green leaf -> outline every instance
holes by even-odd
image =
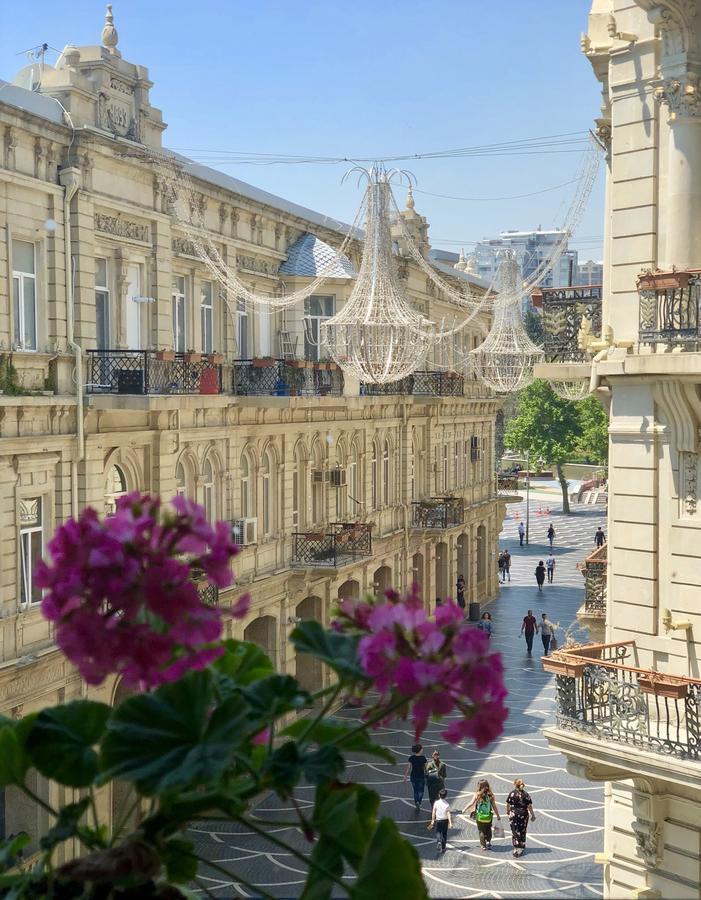
[[[213,783],[230,764],[232,753],[249,735],[248,721],[249,709],[240,695],[230,697],[213,710],[214,693],[211,673],[206,671],[190,672],[177,682],[162,686],[152,693],[128,698],[114,713],[110,720],[101,748],[102,782],[118,777],[134,782],[140,792],[148,796],[172,790]]]
[[[298,652],[309,653],[324,662],[337,673],[344,684],[358,682],[364,682],[368,680],[358,661],[358,645],[361,637],[324,630],[319,622],[311,620],[298,624],[291,634],[291,639]]]
[[[303,756],[302,765],[303,774],[307,781],[319,785],[336,778],[342,773],[345,767],[344,759],[337,747],[331,745],[317,749]]]
[[[42,774],[64,785],[72,787],[84,787],[93,783],[98,773],[97,752],[93,749],[103,735],[111,710],[108,705],[88,700],[76,700],[40,712],[29,730],[26,740],[26,747],[33,764]]]
[[[265,721],[271,721],[279,716],[311,705],[310,695],[300,687],[299,683],[292,677],[287,675],[273,674],[262,679],[241,691],[250,705],[253,715]]]
[[[79,828],[79,821],[84,814],[90,803],[90,798],[86,797],[75,803],[60,808],[59,816],[53,826],[41,837],[40,845],[43,850],[50,850],[60,843],[77,835]]]
[[[18,856],[22,851],[30,842],[30,835],[26,832],[21,832],[0,842],[0,870],[5,870],[17,864]]]
[[[0,728],[0,787],[23,784],[30,761],[22,745],[15,722],[9,719],[9,724],[3,724]]]
[[[269,778],[275,790],[283,796],[288,796],[300,778],[302,766],[302,762],[297,744],[291,740],[271,752],[264,765],[263,774]]]
[[[345,724],[343,720],[330,717],[319,721],[313,726],[306,739],[311,743],[323,746],[333,743],[338,745],[343,752],[356,752],[375,756],[394,764],[396,760],[393,754],[384,747],[375,743],[365,730],[357,731],[355,722],[350,726]],[[304,733],[309,726],[309,720],[300,717],[292,723],[281,732],[283,736],[298,738]]]
[[[160,851],[160,856],[165,866],[168,880],[177,884],[191,882],[197,874],[198,862],[194,854],[194,845],[190,842],[176,837],[167,842]]]
[[[216,661],[214,668],[238,684],[244,686],[249,685],[273,673],[274,669],[273,663],[261,648],[251,643],[231,639],[224,641],[225,654]]]
[[[376,824],[376,817],[380,799],[377,793],[359,784],[341,784],[337,783],[318,788],[312,822],[317,831],[323,836],[335,843],[346,860],[357,869]]]
[[[311,855],[311,861],[317,864],[337,877],[341,877],[343,873],[343,863],[341,851],[337,844],[322,835],[315,845]],[[301,898],[301,900],[330,900],[335,883],[329,878],[310,867]]]
[[[422,878],[420,862],[415,848],[401,836],[395,822],[384,817],[377,826],[359,867],[357,881],[352,886],[350,895],[355,900],[375,900],[379,897],[400,897],[404,900],[428,900],[428,893]]]

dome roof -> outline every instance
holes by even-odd
[[[279,269],[279,274],[283,274],[308,277],[316,277],[323,274],[330,278],[337,278],[346,279],[353,278],[357,275],[347,257],[340,255],[329,245],[310,232],[305,232],[289,247],[287,259],[282,263]]]

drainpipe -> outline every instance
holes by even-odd
[[[75,355],[75,363],[77,398],[77,437],[78,451],[77,458],[71,462],[72,515],[77,518],[78,512],[78,462],[83,460],[85,455],[83,375],[83,363],[82,350],[75,340],[74,272],[73,267],[74,262],[72,249],[70,203],[80,187],[80,169],[76,167],[66,167],[59,172],[59,180],[64,189],[63,206],[66,307],[67,311],[67,345]]]

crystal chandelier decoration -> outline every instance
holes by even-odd
[[[393,173],[388,173],[381,164],[376,164],[366,174],[368,183],[365,195],[366,225],[361,266],[356,282],[348,299],[340,311],[321,325],[321,341],[327,352],[344,370],[356,376],[362,381],[383,384],[403,379],[422,366],[434,339],[435,325],[412,307],[399,277],[393,251],[390,217],[392,199],[391,180]]]
[[[496,296],[493,307],[493,321],[489,333],[482,344],[470,352],[474,371],[479,379],[498,393],[511,393],[528,385],[533,379],[533,367],[544,359],[543,349],[532,342],[525,330],[520,314],[519,267],[513,251],[508,250],[502,256],[499,266],[500,293]]]
[[[550,386],[555,393],[562,398],[574,402],[578,402],[586,398],[590,392],[589,380],[575,380],[571,381],[550,381]]]

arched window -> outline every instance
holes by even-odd
[[[382,467],[383,491],[383,503],[386,507],[390,504],[391,496],[391,478],[390,455],[390,449],[389,440],[386,439],[383,444]]]
[[[335,495],[335,513],[337,521],[341,521],[346,516],[347,485],[341,483],[343,479],[340,474],[333,488]],[[339,443],[336,448],[336,469],[338,473],[346,472],[346,462],[345,453],[343,445]]]
[[[348,490],[347,494],[350,501],[350,509],[352,517],[360,513],[362,506],[362,501],[360,497],[359,478],[359,454],[357,445],[353,443],[348,469]]]
[[[271,481],[273,468],[270,456],[270,452],[266,451],[263,456],[261,471],[261,477],[262,527],[264,536],[269,536],[272,531],[272,485]]]
[[[176,495],[181,496],[187,496],[187,488],[185,471],[181,462],[178,462],[175,472],[176,486]]]
[[[303,444],[298,443],[294,452],[294,466],[292,480],[292,524],[295,528],[305,526],[307,518],[307,485],[308,469],[306,451]]]
[[[372,450],[371,469],[371,504],[374,511],[378,506],[378,458],[377,445],[373,442]]]
[[[108,471],[107,475],[105,493],[105,514],[108,515],[114,513],[116,509],[116,501],[118,497],[125,495],[128,491],[126,478],[122,469],[116,465],[112,465]]]
[[[442,478],[442,490],[447,492],[449,488],[449,474],[448,451],[448,447],[447,443],[443,445],[443,455]]]
[[[460,485],[460,442],[455,440],[454,447],[454,486],[457,487]]]
[[[211,523],[215,521],[217,515],[215,495],[214,472],[212,465],[209,459],[205,459],[203,467],[202,479],[203,497],[203,504],[207,520]]]
[[[245,451],[241,456],[240,465],[240,503],[241,517],[245,518],[254,516],[255,512],[254,507],[254,493],[252,489],[252,465],[248,455]]]
[[[312,448],[312,517],[314,524],[320,525],[326,520],[327,512],[325,506],[324,479],[324,472],[327,471],[324,467],[324,451],[320,442],[316,440]]]

